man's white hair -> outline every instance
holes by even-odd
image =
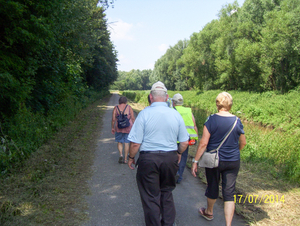
[[[163,100],[165,101],[167,97],[167,93],[165,91],[161,91],[156,90],[152,91],[151,92],[151,93],[153,97],[154,102],[158,100]]]

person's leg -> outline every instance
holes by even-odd
[[[144,215],[146,226],[161,226],[160,216],[160,196],[161,196],[159,184],[159,173],[158,168],[156,163],[155,154],[139,154],[139,166],[137,170],[136,178],[144,213]]]
[[[222,175],[222,190],[224,202],[224,212],[225,216],[226,226],[231,226],[232,221],[234,214],[235,209],[234,196],[236,180],[240,166],[240,161],[235,161],[233,162],[220,162],[220,165],[222,169],[221,173]]]
[[[188,156],[188,152],[189,148],[188,146],[187,149],[182,153],[181,160],[179,164],[179,168],[177,174],[178,174],[178,178],[176,182],[176,183],[180,183],[182,181],[182,177],[186,164]]]
[[[235,209],[235,205],[234,201],[225,201],[224,204],[224,212],[225,216],[226,226],[231,226],[232,221],[234,214]]]
[[[124,143],[125,141],[124,146],[124,163],[127,163],[128,159],[128,155],[129,151],[130,141],[126,138],[128,138],[128,134],[124,134]]]
[[[161,214],[162,218],[161,219],[161,224],[162,226],[166,226],[168,225],[172,226],[175,221],[176,211],[174,202],[173,197],[172,191],[171,191],[163,190],[165,191],[161,191]]]
[[[119,161],[117,162],[122,163],[123,161],[123,156],[122,151],[123,153],[123,138],[122,133],[120,133],[116,132],[115,135],[115,140],[117,143],[118,141],[117,146],[119,153]]]
[[[118,146],[119,156],[123,156],[123,152],[122,154],[123,150],[123,143],[119,142],[118,141],[117,148]]]
[[[128,158],[129,148],[129,143],[124,143],[124,163],[127,163],[128,159],[126,158]]]
[[[118,145],[117,145],[119,153],[119,161],[117,162],[122,163],[123,163],[123,152],[122,154],[123,150],[123,143],[119,142],[118,141]]]
[[[207,207],[205,213],[210,214],[208,215],[213,215],[213,208],[216,201],[216,199],[211,199],[207,197]]]
[[[212,220],[213,218],[213,208],[217,198],[219,197],[219,187],[220,175],[219,170],[218,168],[214,168],[210,169],[211,168],[205,168],[206,177],[207,181],[207,187],[205,195],[207,198],[207,208],[205,209],[202,208],[198,210],[203,217],[203,211],[206,215],[207,214],[212,216],[207,218],[204,216],[208,221],[210,217]]]
[[[161,211],[162,216],[161,223],[162,226],[171,226],[174,224],[176,215],[176,211],[172,192],[175,188],[176,186],[175,176],[177,171],[178,171],[178,157],[176,152],[171,152],[167,153],[159,154],[158,158],[162,161],[159,167],[160,173],[160,185],[161,195],[160,199]]]

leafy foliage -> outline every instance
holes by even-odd
[[[152,84],[148,83],[152,73],[152,70],[148,69],[150,70],[132,70],[128,72],[123,71],[119,71],[117,80],[114,83],[110,88],[112,89],[119,90],[145,90],[150,89]]]
[[[246,147],[241,152],[242,161],[257,162],[268,164],[271,170],[272,174],[275,178],[283,178],[300,183],[300,157],[299,152],[300,146],[298,141],[300,138],[300,120],[298,108],[300,102],[299,95],[299,90],[294,90],[284,94],[280,94],[273,91],[261,93],[253,93],[237,91],[229,91],[233,98],[233,104],[231,112],[241,118],[243,122],[247,143]],[[222,90],[212,90],[203,92],[197,91],[180,91],[184,99],[184,105],[192,108],[200,135],[203,129],[203,125],[208,115],[217,112],[215,99]],[[148,105],[147,98],[149,91],[127,91],[122,94],[135,101],[138,101],[146,106]],[[168,91],[169,96],[171,97],[179,91]]]
[[[299,60],[300,56],[299,47],[299,16],[300,0],[279,0],[275,1],[263,0],[246,0],[241,8],[237,2],[225,6],[219,11],[219,20],[214,20],[209,23],[199,32],[193,33],[188,41],[180,41],[175,46],[171,46],[163,56],[157,60],[150,81],[153,82],[159,80],[165,83],[170,90],[189,90],[193,89],[206,90],[214,89],[233,90],[251,91],[260,92],[275,90],[285,93],[299,86],[300,82],[299,77]],[[177,51],[180,46],[184,46],[183,51]],[[185,43],[188,45],[181,45]]]
[[[165,85],[171,90],[175,90],[176,89],[181,90],[185,90],[186,88],[186,79],[182,76],[181,71],[182,65],[179,61],[179,60],[182,55],[184,50],[187,46],[189,41],[185,40],[183,41],[179,41],[174,47],[170,47],[167,51],[161,58],[156,61],[154,70],[150,79],[150,80],[152,84],[156,82],[157,81],[164,81]]]
[[[29,0],[16,0],[8,1],[0,0],[1,25],[0,30],[0,119],[3,133],[16,143],[20,151],[13,148],[9,155],[7,151],[5,155],[10,157],[1,156],[0,170],[5,170],[10,164],[22,159],[15,153],[22,152],[26,157],[61,126],[73,117],[83,107],[95,98],[107,94],[109,85],[117,79],[116,52],[110,40],[103,8],[97,6],[98,0],[58,0],[33,2]]]

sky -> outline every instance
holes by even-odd
[[[189,40],[191,35],[195,32],[201,31],[205,25],[215,19],[218,19],[218,14],[222,7],[226,5],[234,2],[234,0],[114,0],[114,7],[109,7],[105,12],[108,24],[108,28],[111,33],[111,39],[117,52],[118,64],[118,70],[125,71],[135,70],[154,69],[154,64],[160,57],[164,55],[169,47],[177,44],[179,40]],[[236,0],[241,7],[245,0]]]

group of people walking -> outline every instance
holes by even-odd
[[[119,163],[127,163],[130,169],[137,169],[136,179],[144,212],[145,222],[147,226],[170,226],[175,225],[175,220],[176,212],[172,192],[181,181],[183,172],[187,161],[189,143],[198,139],[198,131],[194,117],[190,108],[183,107],[183,97],[179,93],[174,95],[172,99],[172,103],[173,107],[169,107],[167,103],[168,98],[167,89],[163,83],[159,81],[153,84],[149,96],[149,102],[150,106],[141,111],[136,119],[135,119],[132,109],[127,103],[127,99],[124,97],[119,98],[119,106],[114,108],[112,118],[112,133],[115,134],[115,139],[118,143],[118,149],[120,153]],[[232,220],[235,208],[234,198],[235,184],[240,164],[240,152],[246,144],[242,122],[237,118],[236,126],[232,127],[236,120],[236,116],[232,115],[230,111],[232,104],[232,98],[229,93],[223,92],[218,95],[216,99],[216,104],[218,109],[218,113],[209,116],[204,124],[203,133],[197,149],[191,170],[191,173],[196,177],[198,166],[198,162],[205,151],[209,151],[217,148],[227,134],[230,129],[233,128],[230,134],[219,150],[219,166],[215,168],[205,168],[206,177],[208,183],[205,195],[207,198],[207,207],[200,207],[198,210],[199,214],[207,220],[213,220],[213,207],[219,194],[219,186],[220,178],[222,178],[222,191],[224,202],[225,221],[227,226],[231,225]],[[118,114],[126,113],[131,125],[124,129],[119,129],[116,122]],[[139,151],[139,157],[136,161],[135,156]],[[123,143],[125,155],[122,155]]]

